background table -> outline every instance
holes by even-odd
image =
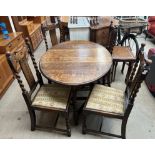
[[[92,82],[97,80],[106,74],[109,70],[112,64],[112,59],[111,55],[108,51],[107,49],[100,45],[92,42],[86,41],[69,41],[57,45],[55,46],[51,49],[44,53],[40,60],[40,69],[43,75],[50,80],[55,82],[58,83],[66,85],[74,86],[91,83]]]

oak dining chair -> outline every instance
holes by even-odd
[[[122,73],[123,73],[124,67],[127,62],[128,64],[128,69],[125,81],[126,81],[129,73],[129,70],[131,70],[131,67],[135,61],[137,57],[137,53],[139,52],[139,48],[136,47],[136,53],[135,57],[134,54],[131,48],[127,46],[123,45],[116,45],[117,35],[117,28],[116,28],[112,26],[111,25],[110,31],[109,48],[110,53],[112,54],[113,62],[113,66],[111,72],[112,72],[111,75],[111,81],[114,81],[115,80],[116,70],[118,63],[121,62],[123,63],[122,69]]]
[[[36,111],[47,111],[58,114],[54,123],[53,122],[54,126],[52,129],[53,130],[65,133],[69,136],[71,136],[71,131],[69,123],[69,110],[71,94],[70,93],[70,87],[66,87],[61,85],[53,84],[44,84],[42,78],[41,74],[39,70],[33,54],[32,50],[30,43],[28,39],[26,39],[26,42],[27,46],[22,46],[24,47],[19,50],[12,53],[8,52],[6,53],[7,59],[14,76],[17,80],[22,92],[23,97],[27,106],[29,112],[31,123],[31,131],[33,131],[37,128],[38,129],[46,128],[48,127],[39,126],[41,125],[36,123]],[[20,63],[19,64],[22,72],[28,84],[30,90],[26,89],[26,88],[20,75],[17,70],[16,66],[14,62]],[[58,121],[59,115],[63,115],[66,123],[65,122],[66,126],[65,129],[60,128],[56,127]],[[36,79],[29,64],[28,59],[28,55],[31,58],[36,75]]]
[[[99,26],[98,31],[96,35],[96,39],[93,40],[93,42],[97,43],[103,46],[109,51],[111,50],[111,44],[113,40],[113,37],[111,37],[111,27],[113,26],[113,22],[111,20],[108,25],[104,27],[103,25],[103,27]],[[98,83],[103,83],[101,84],[108,85],[110,88],[111,84],[111,68],[107,73],[107,74],[102,77],[102,78],[98,80]],[[98,23],[97,18],[97,16],[92,16],[93,20],[94,18],[94,23],[97,23]],[[92,27],[95,27],[93,23]],[[97,25],[99,24],[95,24]]]
[[[138,54],[138,58],[135,63],[129,76],[129,79],[126,85],[126,87],[125,91],[119,89],[108,87],[107,87],[103,85],[96,84],[90,94],[89,98],[84,107],[83,112],[83,118],[82,133],[84,134],[88,133],[103,134],[120,138],[126,138],[126,127],[129,115],[134,105],[134,102],[138,92],[141,86],[141,84],[144,80],[148,73],[150,69],[150,61],[144,58],[144,53],[145,52],[141,51]],[[87,124],[87,118],[89,114],[92,114],[106,117],[118,119],[122,120],[121,129],[121,135],[118,135],[110,133],[104,132],[101,130],[102,128],[102,122],[100,125],[100,130],[99,131],[92,129],[88,129]]]

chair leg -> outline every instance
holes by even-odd
[[[66,118],[65,116],[66,123],[67,135],[69,137],[71,137],[71,130],[69,120],[69,113],[66,113]]]
[[[107,76],[102,77],[102,84],[105,85],[105,84],[109,86],[110,88],[111,86],[111,68],[106,75]]]
[[[127,119],[123,120],[122,119],[121,132],[121,137],[124,139],[126,139],[126,131]]]
[[[113,74],[114,72],[113,77],[113,81],[115,81],[116,71],[116,67],[117,69],[118,62],[115,62],[114,65],[114,69]]]
[[[102,77],[100,84],[105,85],[105,78],[107,77]]]
[[[124,61],[122,67],[121,71],[122,75],[124,73],[125,63]]]
[[[111,86],[111,69],[110,69],[107,75],[107,83],[110,88]]]
[[[48,84],[52,84],[52,81],[48,80]]]
[[[110,82],[114,81],[113,80],[113,76],[114,68],[114,62],[113,62],[111,70],[111,71],[110,75],[111,73],[110,78]]]
[[[82,128],[82,134],[86,134],[86,113],[83,113]]]
[[[78,111],[77,111],[75,103],[73,103],[73,113],[74,117],[73,115],[74,119],[74,124],[77,125],[78,125],[79,121],[78,118],[79,120],[78,115]]]
[[[29,110],[30,117],[31,123],[31,131],[34,131],[36,126],[36,118],[35,111],[33,110]]]
[[[103,78],[104,77],[101,78],[95,82],[97,82],[97,84],[103,84],[103,80],[104,82]]]

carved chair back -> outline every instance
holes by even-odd
[[[56,31],[57,25],[53,23],[51,24],[46,26],[42,25],[41,24],[42,35],[43,33],[43,38],[45,43],[46,49],[46,51],[49,49],[47,40],[46,36],[47,36],[46,32],[49,31],[51,41],[52,45],[53,46],[57,44],[58,44],[58,39],[57,38]]]
[[[30,43],[27,38],[26,41],[26,45],[28,46],[23,46],[22,48],[17,51],[11,53],[9,52],[6,53],[6,56],[11,69],[13,73],[13,74],[17,80],[21,89],[23,93],[28,93],[30,96],[33,93],[38,84],[42,85],[43,83],[43,81],[36,62],[34,56],[32,52],[32,48]],[[21,69],[28,84],[30,89],[30,90],[29,94],[28,92],[25,88],[22,80],[17,69],[17,67],[14,62],[18,62],[16,63],[19,64]],[[37,82],[35,79],[31,69],[28,63],[28,54],[29,54],[33,63],[34,68],[35,68],[37,78]]]
[[[60,31],[60,43],[65,41],[65,28],[62,22],[61,21],[59,16],[56,16],[58,22],[58,26]]]
[[[113,48],[116,44],[117,36],[117,28],[113,27],[112,23],[109,30],[109,44],[108,49],[111,54],[112,54]]]
[[[90,30],[91,28],[91,35],[90,33],[91,37],[90,35],[91,39],[89,39],[94,41],[92,42],[95,42],[99,44],[100,44],[105,47],[109,50],[109,45],[110,33],[111,27],[113,23],[111,21],[110,25],[106,26],[101,26],[103,27],[99,26],[98,28],[98,25],[92,24]],[[95,20],[96,22],[96,19]]]
[[[142,82],[144,81],[150,69],[150,64],[149,60],[144,57],[144,48],[145,44],[142,44],[137,56],[136,62],[134,64],[132,68],[132,70],[130,74],[129,79],[127,83],[126,91],[125,92],[127,96],[127,98],[129,101],[129,103],[133,104],[136,96],[138,92]]]
[[[100,28],[101,29],[97,31],[96,34],[96,41],[95,42],[100,44],[108,49],[109,43],[109,34],[110,26],[106,27]]]

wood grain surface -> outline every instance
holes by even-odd
[[[71,86],[86,84],[97,80],[106,74],[109,70],[112,64],[112,58],[110,54],[107,50],[107,49],[100,45],[92,42],[86,41],[69,41],[57,45],[53,47],[53,48],[49,50],[41,57],[40,62],[40,69],[43,75],[49,79],[49,80],[66,85],[73,85]]]

